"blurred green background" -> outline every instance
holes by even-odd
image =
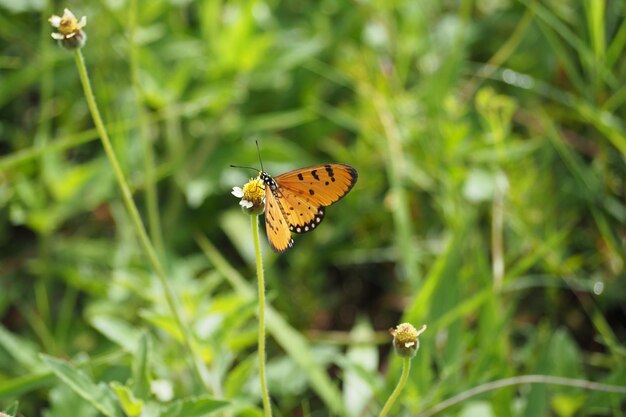
[[[275,416],[376,416],[397,381],[401,361],[393,354],[387,329],[403,321],[427,326],[405,392],[391,413],[398,416],[425,416],[444,400],[487,382],[520,375],[543,374],[626,386],[626,202],[626,108],[626,3],[606,0],[418,0],[288,1],[94,0],[61,2],[0,0],[0,408],[26,416],[261,415],[256,359],[256,320],[254,256],[248,215],[243,214],[229,190],[246,182],[251,172],[230,168],[230,164],[258,166],[255,140],[259,141],[265,169],[273,175],[315,163],[342,162],[356,167],[360,179],[348,196],[330,209],[319,231],[295,237],[295,248],[276,256],[263,241],[269,301],[275,310],[268,319],[268,368]],[[85,57],[98,104],[137,203],[193,335],[209,384],[208,391],[194,376],[162,290],[144,256],[90,116],[72,53],[55,46],[47,18],[68,8],[87,19]],[[458,416],[625,416],[626,395],[547,384],[523,384],[490,391],[458,403],[439,414]]]

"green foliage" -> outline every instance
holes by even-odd
[[[387,329],[403,322],[428,325],[404,391],[392,410],[400,416],[431,415],[443,403],[446,415],[525,416],[622,415],[626,401],[625,330],[626,280],[626,86],[626,8],[622,2],[604,0],[380,1],[94,1],[67,3],[0,1],[0,409],[9,415],[42,416],[262,416],[256,352],[257,323],[253,249],[248,220],[229,191],[255,174],[228,165],[259,166],[254,140],[259,139],[265,170],[273,174],[315,163],[344,162],[359,170],[359,181],[348,196],[329,210],[322,226],[314,233],[295,236],[295,247],[280,256],[263,247],[268,290],[268,382],[276,415],[376,416],[400,377],[402,362],[393,355]],[[190,356],[166,295],[143,251],[89,113],[71,52],[58,48],[50,37],[49,16],[66,8],[86,18],[88,39],[83,51],[94,91],[115,151],[192,336]],[[552,382],[502,386],[446,405],[443,401],[496,380],[536,373],[609,385],[565,386]]]

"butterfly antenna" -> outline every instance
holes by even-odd
[[[261,157],[260,148],[258,141],[259,140],[255,140],[256,145],[258,153],[259,161],[261,166],[261,170],[264,171],[264,170]]]
[[[230,167],[237,168],[249,169],[253,170],[258,173],[261,172],[256,168],[245,166],[232,165],[231,163]]]

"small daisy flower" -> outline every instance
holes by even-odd
[[[423,325],[418,331],[410,323],[403,323],[389,330],[389,331],[393,338],[393,345],[396,352],[399,356],[411,358],[415,356],[419,347],[419,341],[418,336],[426,330],[427,326]]]
[[[82,28],[86,26],[86,18],[84,15],[79,21],[70,10],[66,8],[62,16],[53,15],[49,19],[49,21],[53,27],[57,29],[57,31],[51,34],[52,38],[57,40],[59,44],[69,49],[81,48],[85,44],[87,37]]]
[[[239,203],[245,211],[251,214],[262,214],[265,208],[265,185],[260,178],[253,178],[242,187],[233,187],[232,191],[232,195],[241,199]]]

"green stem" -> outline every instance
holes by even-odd
[[[92,90],[83,55],[80,49],[76,49],[74,53],[76,63],[87,102],[95,125],[121,191],[123,200],[143,249],[162,287],[169,308],[183,339],[183,343],[193,363],[192,367],[198,378],[208,391],[208,384],[201,359],[196,357],[193,347],[191,333],[183,321],[177,299],[168,282],[165,271],[149,238],[134,201],[128,184],[114,151],[102,119]]]
[[[267,383],[265,367],[265,361],[266,357],[265,348],[265,288],[264,275],[261,252],[260,243],[258,221],[258,215],[251,215],[251,222],[256,258],[256,264],[258,288],[259,312],[258,319],[259,323],[258,344],[259,367],[260,381],[264,413],[265,417],[272,417],[271,405]]]
[[[383,417],[387,415],[391,409],[405,385],[409,375],[411,362],[411,358],[406,358],[406,356],[403,360],[403,368],[402,373],[397,385],[385,404],[379,416],[379,417]]]

